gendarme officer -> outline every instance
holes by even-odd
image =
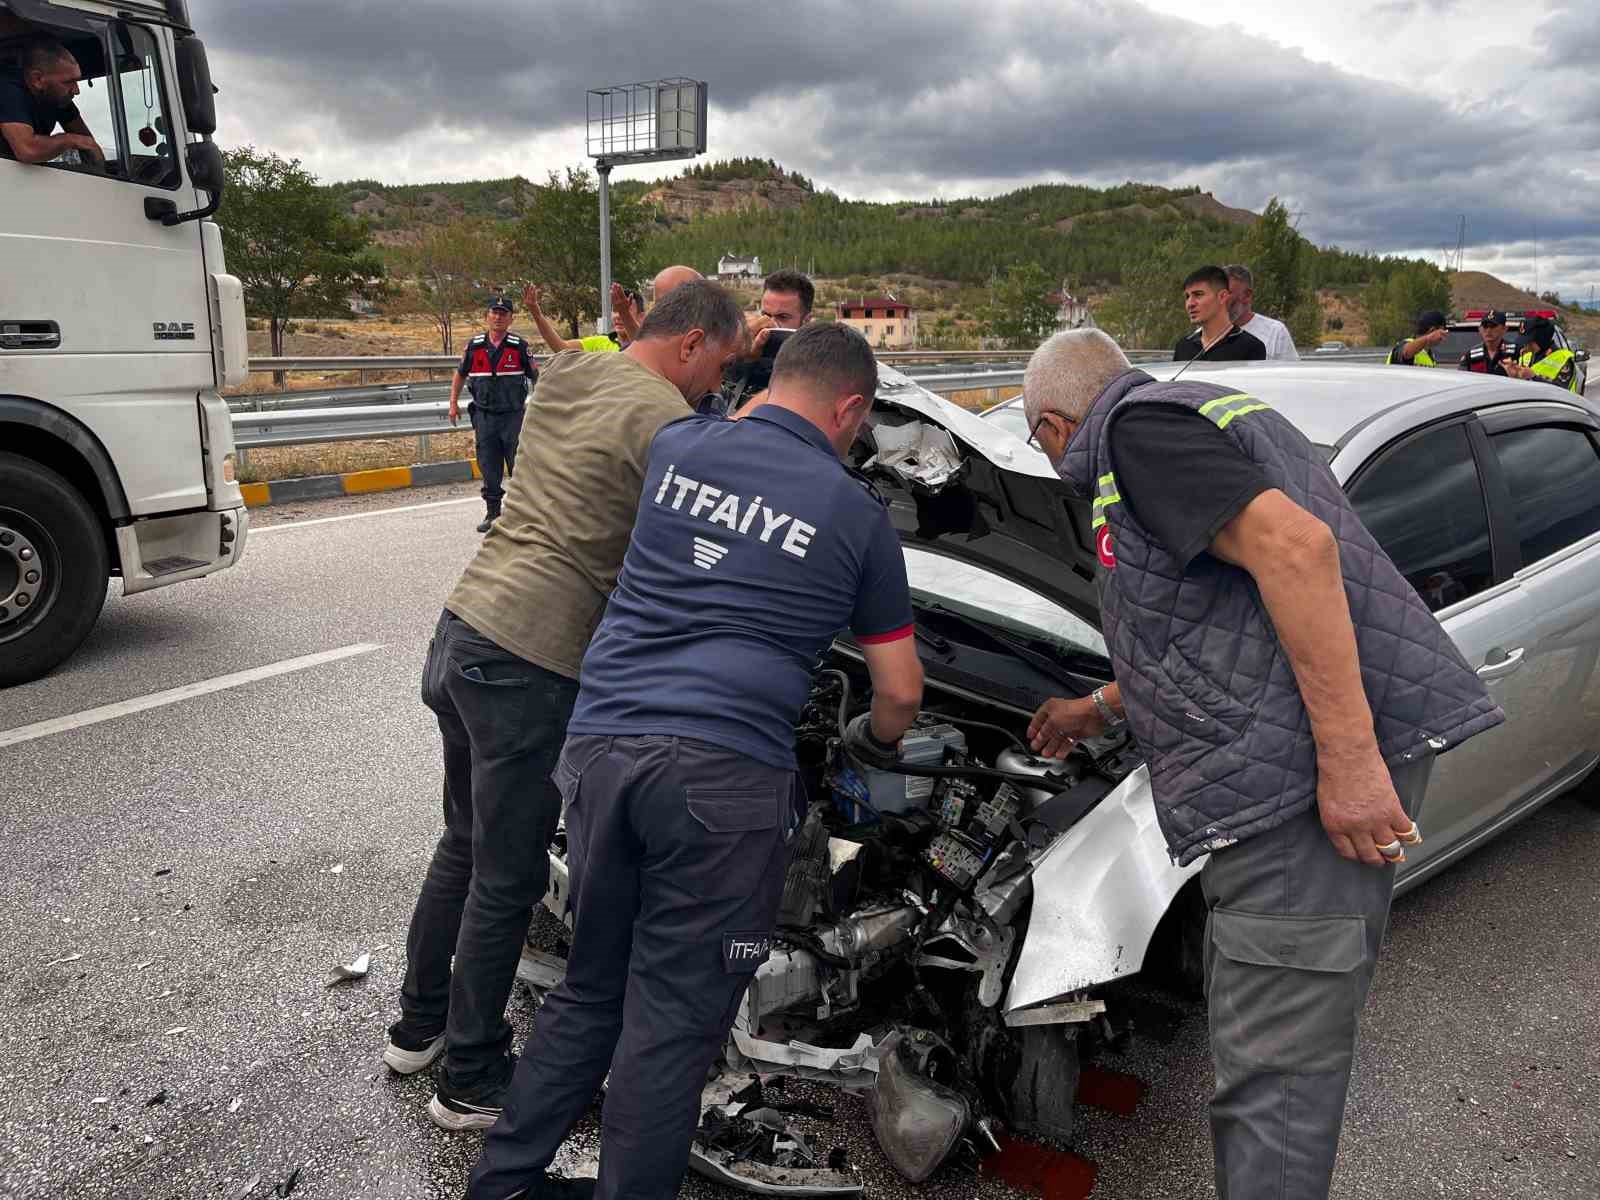
[[[453,377],[449,402],[449,419],[454,425],[459,419],[459,396],[464,380],[472,397],[468,410],[474,433],[486,513],[476,531],[486,534],[500,513],[504,494],[503,477],[512,474],[527,396],[539,376],[525,339],[509,331],[513,309],[510,300],[498,295],[488,307],[486,332],[471,337]]]

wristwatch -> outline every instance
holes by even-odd
[[[1119,717],[1104,696],[1104,687],[1094,689],[1090,697],[1107,730],[1114,730],[1126,724],[1126,717]]]

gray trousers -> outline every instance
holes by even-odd
[[[1325,1200],[1331,1184],[1362,1008],[1370,988],[1386,930],[1395,871],[1345,859],[1336,854],[1314,808],[1273,829],[1211,855],[1200,875],[1208,909],[1205,974],[1216,1085],[1211,1108],[1217,1200]],[[1418,819],[1433,760],[1428,758],[1391,770],[1396,791],[1408,814]]]
[[[554,776],[566,802],[570,892],[576,925],[565,979],[546,999],[516,1070],[500,1120],[490,1129],[469,1186],[471,1200],[503,1200],[538,1182],[571,1128],[593,1100],[609,1070],[596,1196],[603,1200],[675,1197],[700,1115],[700,1094],[750,978],[766,955],[780,900],[800,789],[794,774],[700,741],[661,736],[611,737],[571,735]]]

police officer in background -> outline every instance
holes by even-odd
[[[1445,314],[1437,310],[1425,310],[1418,315],[1415,325],[1415,336],[1396,343],[1385,360],[1387,365],[1398,365],[1424,367],[1435,367],[1439,365],[1430,352],[1448,335],[1448,320]]]
[[[1576,357],[1571,350],[1555,346],[1556,329],[1549,319],[1539,318],[1526,322],[1521,343],[1522,351],[1516,362],[1507,364],[1504,373],[1516,378],[1544,382],[1576,392],[1578,388]]]
[[[1472,348],[1462,355],[1459,361],[1460,370],[1506,377],[1506,364],[1516,363],[1516,352],[1505,336],[1507,322],[1505,312],[1491,309],[1480,318],[1480,345]]]
[[[472,397],[468,410],[475,437],[476,455],[482,479],[482,493],[487,512],[476,531],[486,534],[500,513],[504,492],[501,479],[512,474],[528,391],[537,381],[538,371],[524,338],[509,332],[513,310],[511,302],[501,295],[491,301],[487,315],[487,331],[470,338],[452,379],[448,416],[453,426],[459,419],[459,395],[464,381]]]
[[[848,327],[828,323],[795,332],[777,356],[767,400],[743,421],[693,417],[663,427],[652,445],[638,517],[615,592],[582,665],[580,693],[555,778],[565,800],[574,937],[565,979],[546,999],[513,1080],[502,1118],[490,1129],[468,1193],[472,1200],[555,1193],[543,1172],[609,1072],[596,1195],[643,1200],[676,1196],[700,1113],[701,1091],[745,987],[767,954],[783,884],[789,838],[803,816],[792,738],[815,662],[846,626],[862,649],[873,690],[871,709],[847,726],[845,746],[869,765],[886,765],[921,704],[922,682],[902,551],[882,501],[841,462],[871,408],[878,372],[869,343]]]

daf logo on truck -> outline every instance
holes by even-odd
[[[187,0],[0,0],[0,62],[31,37],[60,42],[77,60],[85,84],[76,106],[89,127],[120,134],[95,144],[104,156],[90,172],[76,155],[0,158],[0,235],[7,281],[0,294],[0,593],[0,689],[39,678],[80,647],[101,613],[109,579],[120,579],[123,597],[208,575],[237,564],[247,541],[249,518],[236,478],[231,413],[218,392],[247,378],[248,352],[242,286],[226,269],[221,229],[209,219],[221,205],[225,181],[206,46],[193,33]]]

